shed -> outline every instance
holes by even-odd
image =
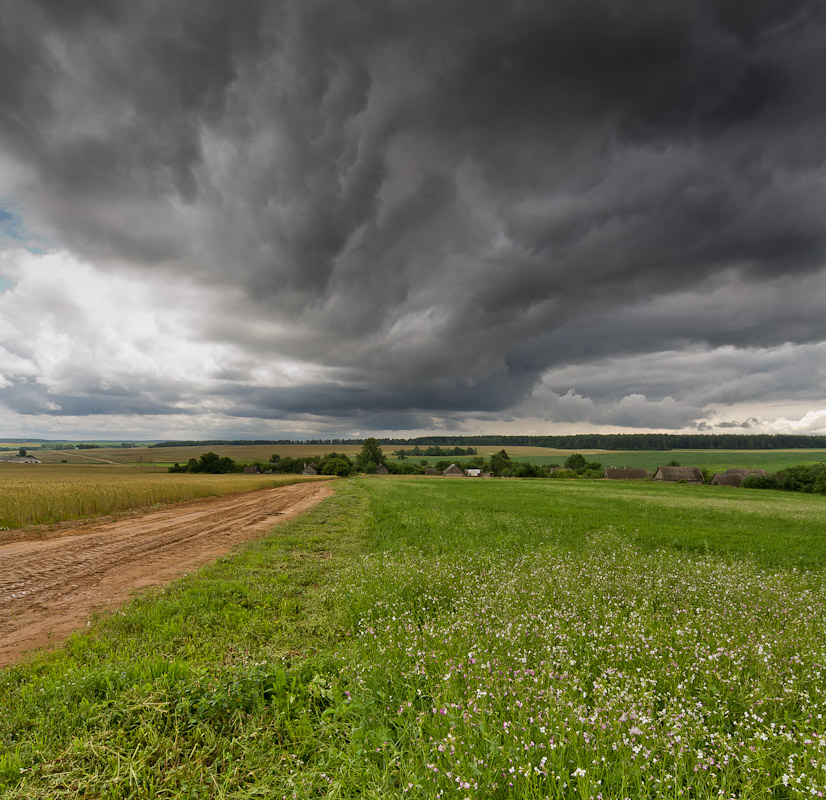
[[[243,474],[261,474],[261,470],[259,466],[255,465],[249,465],[244,467]]]
[[[389,470],[386,465],[382,463],[377,466],[376,470],[376,474],[385,475],[389,474]]]
[[[317,475],[319,474],[317,466],[311,463],[309,464],[305,464],[304,468],[301,474],[304,475]]]
[[[433,467],[426,467],[425,470],[424,474],[434,476],[439,474],[439,472]]]
[[[653,477],[653,481],[668,482],[683,482],[697,484],[702,484],[704,479],[700,468],[694,467],[683,467],[661,466],[657,470]]]
[[[608,467],[605,471],[604,476],[606,479],[621,480],[643,480],[648,478],[648,472],[644,469]]]
[[[470,468],[465,471],[468,477],[481,477],[482,473],[482,469],[478,468]]]
[[[442,475],[448,477],[465,477],[465,472],[455,464],[452,464],[444,470],[443,469]]]

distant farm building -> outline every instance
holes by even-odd
[[[648,472],[644,469],[608,467],[605,471],[604,476],[606,479],[619,480],[644,480],[648,478]]]
[[[469,477],[481,477],[482,473],[482,469],[478,468],[470,468],[465,471],[465,474]]]
[[[744,478],[754,475],[757,476],[764,476],[768,473],[764,469],[730,468],[724,473],[715,474],[710,483],[716,485],[740,487]]]
[[[311,463],[312,464],[305,464],[304,468],[301,474],[304,475],[318,475],[319,473],[317,466]]]
[[[433,467],[427,467],[426,466],[424,475],[428,475],[435,476],[439,474],[439,472]]]
[[[716,473],[713,477],[710,482],[713,485],[723,486],[740,487],[743,479],[742,475],[738,473]]]
[[[261,470],[259,466],[255,465],[249,465],[244,467],[243,474],[261,474]]]
[[[383,475],[387,475],[389,474],[389,470],[385,464],[379,464],[376,470],[376,474]]]
[[[43,463],[37,459],[30,456],[14,456],[12,457],[0,457],[0,462],[9,463],[34,464],[38,464]]]
[[[448,477],[465,477],[465,472],[455,464],[452,464],[444,470],[443,469],[442,475]]]
[[[666,482],[683,482],[695,484],[702,484],[704,479],[700,468],[694,467],[681,467],[663,466],[658,468],[653,477],[653,481]]]

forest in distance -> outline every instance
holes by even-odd
[[[693,449],[750,450],[773,449],[818,449],[826,447],[826,436],[814,436],[790,434],[686,434],[640,433],[636,434],[579,434],[556,436],[534,435],[460,435],[452,436],[432,435],[410,438],[375,437],[380,445],[442,446],[455,447],[480,446],[533,446],[559,449],[606,450],[655,450],[659,451]],[[309,439],[166,441],[154,443],[148,446],[155,447],[264,444],[271,445],[314,444],[330,445],[363,444],[364,438]]]

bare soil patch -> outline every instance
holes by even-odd
[[[325,483],[311,482],[177,504],[126,519],[60,527],[47,533],[0,544],[0,667],[14,662],[27,650],[56,644],[74,630],[84,627],[91,614],[120,605],[136,589],[169,581],[228,552],[234,545],[262,536],[280,522],[288,520],[332,494],[332,489]]]

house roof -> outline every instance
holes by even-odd
[[[610,479],[644,479],[648,478],[648,473],[645,469],[627,468],[622,468],[610,467],[605,470],[604,477]]]
[[[710,483],[714,485],[739,487],[741,485],[744,475],[738,472],[727,472],[725,473],[719,473],[714,475]]]
[[[686,467],[660,466],[652,479],[656,480],[670,482],[677,482],[682,481],[698,483],[703,483],[703,474],[699,467]]]

